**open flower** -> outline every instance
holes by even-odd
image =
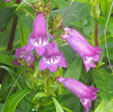
[[[54,40],[51,44],[50,42],[46,48],[46,51],[40,60],[39,64],[40,62],[40,70],[44,70],[48,67],[51,72],[53,72],[57,71],[57,66],[63,67],[67,67],[66,61],[62,53],[62,52],[59,51],[55,42]]]
[[[92,62],[94,61],[98,62],[100,58],[100,54],[99,54],[102,50],[100,48],[91,46],[85,38],[77,31],[73,29],[67,28],[64,29],[65,33],[65,34],[62,35],[63,39],[66,40],[69,45],[73,48],[75,52],[77,52],[82,59],[87,72],[90,70],[90,66],[91,67],[95,68],[97,66]]]
[[[94,87],[89,87],[78,81],[74,79],[70,78],[66,78],[58,77],[57,80],[60,84],[61,83],[69,90],[75,95],[79,98],[80,98],[80,101],[85,109],[85,112],[88,112],[89,110],[90,107],[91,109],[91,100],[96,100],[96,92],[97,92],[100,90]]]
[[[25,66],[21,63],[20,62],[24,61],[28,66],[33,67],[33,63],[35,59],[35,58],[32,53],[31,51],[27,51],[26,48],[28,47],[24,46],[23,48],[17,48],[15,53],[16,57],[16,58],[13,62],[14,65],[18,65]]]
[[[28,49],[32,51],[34,48],[36,50],[37,54],[42,55],[44,54],[46,45],[48,45],[47,33],[46,28],[46,20],[43,13],[39,13],[34,20],[33,29],[33,31],[31,35],[29,36],[28,45],[27,44]]]

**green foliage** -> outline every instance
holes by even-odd
[[[75,78],[77,81],[79,79],[82,67],[82,62],[80,58],[76,59],[74,59],[76,60],[72,62],[69,66],[69,67],[64,75],[64,77],[68,77]]]
[[[20,91],[19,91],[11,96],[9,98],[5,103],[3,107],[2,112],[15,112],[15,110],[17,105],[23,98],[24,97],[29,93],[30,93],[30,90],[22,90]]]
[[[53,97],[53,100],[56,108],[56,112],[64,112],[62,109],[62,108],[56,99]]]
[[[13,60],[10,56],[6,55],[4,55],[0,54],[0,62],[7,65],[14,66],[13,63],[12,65]]]
[[[113,92],[113,85],[112,81],[113,79],[113,75],[112,75],[104,69],[101,69],[94,71],[93,75],[94,79],[94,80],[97,86],[100,90],[100,92],[102,99],[106,101],[107,99],[108,101],[113,98],[113,94],[112,96]]]
[[[7,25],[9,21],[11,21],[12,18],[14,14],[14,8],[3,8],[1,9],[0,10],[0,30],[2,30],[5,26],[6,28],[6,24]]]

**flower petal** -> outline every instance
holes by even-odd
[[[41,46],[43,47],[35,47],[35,49],[38,55],[42,56],[45,52],[45,46]]]
[[[80,101],[85,109],[85,112],[89,112],[89,108],[91,108],[91,100],[87,99],[80,99]]]
[[[45,62],[44,64],[43,56],[40,60],[39,65],[40,63],[40,70],[45,70],[47,68],[47,64]]]
[[[94,59],[92,60],[98,62],[101,56],[102,55],[98,54],[96,56],[95,54],[92,58]]]
[[[20,64],[16,58],[13,62],[14,65],[20,65]]]
[[[50,64],[48,67],[51,72],[56,72],[57,70],[57,65],[55,64]]]
[[[28,43],[26,47],[26,51],[32,51],[35,47],[30,43]]]
[[[59,60],[58,65],[61,67],[67,67],[67,64],[65,59],[62,55],[60,58],[60,62]]]

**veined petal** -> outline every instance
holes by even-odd
[[[33,25],[33,34],[38,35],[44,37],[42,36],[47,36],[46,25],[46,20],[43,13],[37,13],[39,14],[35,17]]]

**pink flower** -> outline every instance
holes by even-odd
[[[44,54],[45,50],[45,48],[48,44],[47,34],[46,27],[46,20],[43,13],[39,13],[34,20],[33,29],[33,31],[29,38],[27,47],[28,47],[29,50],[31,50],[35,49],[37,53],[37,54],[42,55]]]
[[[67,28],[64,29],[65,33],[65,34],[62,35],[63,39],[67,41],[67,42],[73,49],[77,54],[78,52],[78,54],[82,59],[87,72],[90,70],[90,66],[91,67],[95,68],[96,66],[93,61],[94,61],[98,62],[100,58],[100,54],[99,54],[102,50],[100,48],[91,46],[85,38],[77,31],[73,29]]]
[[[70,78],[66,78],[58,77],[57,80],[60,84],[61,83],[69,90],[76,96],[81,99],[80,100],[80,101],[85,109],[85,112],[88,112],[89,110],[90,107],[91,109],[91,100],[96,100],[96,92],[97,92],[100,90],[94,87],[89,87],[78,81],[74,79]]]
[[[13,61],[14,66],[15,65],[21,65],[22,67],[25,65],[20,64],[19,60],[24,60],[24,61],[28,66],[33,67],[33,63],[35,59],[35,58],[32,53],[31,51],[27,51],[26,47],[27,48],[25,45],[23,48],[17,48],[15,52],[16,59]]]
[[[40,70],[44,70],[48,67],[51,72],[56,72],[57,70],[57,66],[64,67],[64,68],[67,67],[66,61],[62,53],[62,52],[59,51],[55,42],[54,40],[51,44],[50,42],[46,48],[46,50],[44,54],[40,60],[39,64],[40,62]]]

